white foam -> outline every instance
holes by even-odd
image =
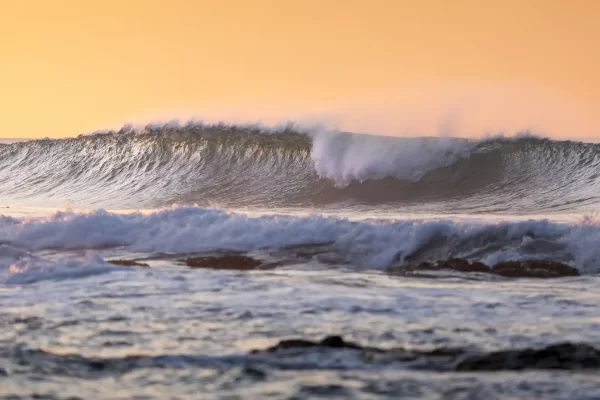
[[[405,139],[394,137],[389,137],[341,133],[323,132],[325,133],[313,133],[313,144],[311,154],[317,172],[320,176],[329,178],[335,181],[338,185],[343,186],[354,180],[359,181],[370,179],[380,179],[386,177],[393,177],[415,181],[422,177],[427,171],[453,164],[459,159],[467,156],[473,147],[473,142],[448,138],[417,138]]]
[[[192,207],[179,207],[149,214],[114,214],[99,210],[88,214],[58,213],[46,219],[22,220],[19,224],[0,220],[0,240],[10,243],[12,247],[5,246],[5,258],[0,257],[3,269],[17,262],[32,265],[44,264],[26,252],[44,249],[100,249],[111,246],[123,246],[131,251],[152,253],[157,252],[184,253],[219,249],[245,251],[280,248],[286,246],[329,242],[352,265],[362,268],[385,268],[419,252],[437,257],[460,256],[475,258],[490,264],[503,260],[534,258],[549,258],[569,262],[584,272],[597,272],[600,251],[595,244],[600,238],[600,226],[594,224],[576,225],[537,221],[489,223],[478,222],[405,220],[397,221],[356,221],[318,216],[299,217],[266,215],[257,217],[217,210]],[[99,267],[105,266],[101,260],[83,260],[84,265]]]
[[[36,255],[26,250],[17,248],[12,246],[0,245],[0,275],[4,283],[11,284],[29,284],[41,281],[50,280],[64,280],[80,278],[106,273],[122,269],[122,268],[105,263],[102,257],[92,252],[87,252],[83,257],[77,258],[72,258],[59,257],[58,259],[50,260],[44,258]]]

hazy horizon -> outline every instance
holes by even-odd
[[[249,4],[226,1],[132,1],[82,2],[63,0],[50,3],[42,1],[6,4],[0,17],[0,44],[6,56],[0,68],[0,82],[4,95],[0,99],[4,120],[0,137],[67,137],[120,126],[161,120],[197,118],[211,121],[275,123],[284,120],[320,122],[345,130],[389,135],[479,137],[487,133],[529,130],[555,138],[592,140],[600,137],[600,54],[599,3],[587,0],[484,3],[467,0],[452,2],[319,1],[285,2],[263,0]]]

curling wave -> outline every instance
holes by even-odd
[[[528,136],[513,138],[493,138],[480,141],[449,138],[402,138],[298,129],[293,125],[271,129],[249,126],[188,124],[173,126],[147,126],[140,131],[126,127],[120,131],[56,140],[46,139],[0,145],[0,203],[7,204],[62,206],[67,199],[83,207],[126,208],[153,208],[178,203],[235,207],[280,208],[390,208],[404,212],[449,213],[493,213],[500,214],[590,212],[598,205],[600,189],[600,145],[580,142],[555,141]]]

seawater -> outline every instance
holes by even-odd
[[[198,125],[173,127],[147,127],[146,132],[127,131],[62,140],[46,140],[0,145],[0,398],[90,399],[171,398],[241,399],[386,398],[492,398],[600,399],[598,368],[455,371],[462,358],[400,357],[401,351],[384,352],[373,360],[353,349],[304,349],[288,352],[260,352],[286,339],[320,340],[333,334],[367,347],[428,353],[452,349],[467,357],[508,350],[535,349],[566,343],[600,348],[600,255],[597,249],[600,227],[594,215],[598,202],[597,145],[554,141],[532,137],[479,141],[419,139],[415,141],[320,132],[265,131],[258,128]],[[491,264],[508,260],[551,259],[576,267],[582,276],[554,279],[511,279],[489,274],[448,271],[402,276],[387,274],[389,267],[453,256]],[[245,271],[189,268],[181,261],[189,256],[237,253],[266,262],[274,268]],[[124,267],[110,263],[115,260],[140,260],[148,267]]]

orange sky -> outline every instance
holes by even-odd
[[[26,0],[18,1],[0,0],[0,105],[3,119],[0,137],[68,136],[135,122],[193,116],[208,119],[263,121],[269,123],[285,118],[337,124],[340,128],[389,134],[450,134],[472,136],[502,129],[508,132],[528,127],[557,137],[600,138],[600,1],[588,0],[467,1],[351,0],[217,0]]]

